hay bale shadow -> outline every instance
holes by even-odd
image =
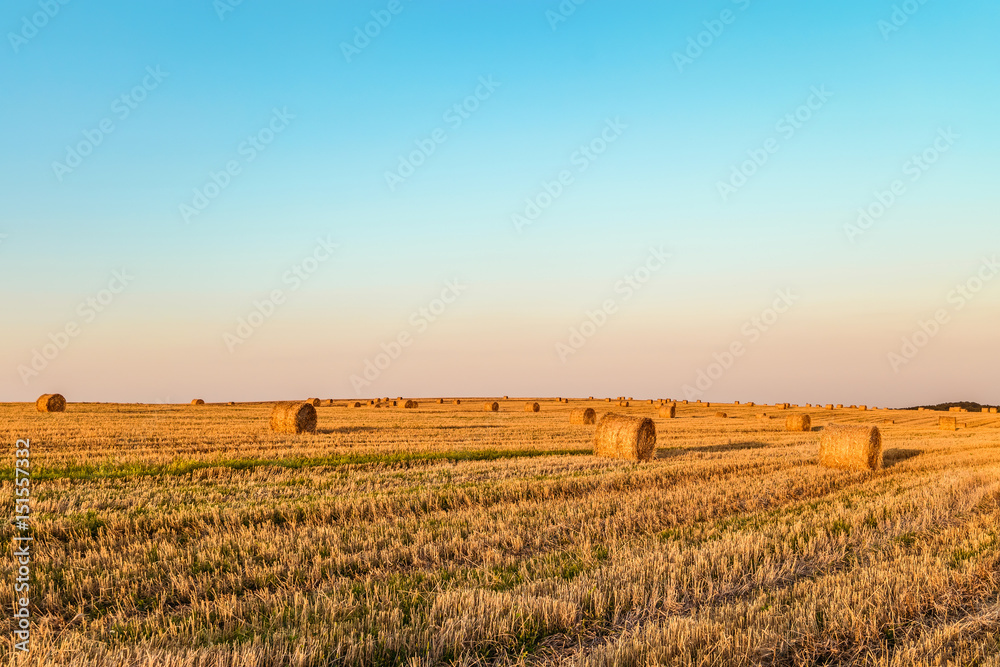
[[[883,451],[883,465],[887,468],[898,464],[902,462],[920,455],[924,451],[916,449],[911,449],[895,448]]]
[[[682,456],[688,451],[684,448],[674,446],[676,447],[657,448],[654,459],[667,459]]]
[[[686,448],[686,451],[699,452],[725,452],[750,449],[756,449],[768,447],[767,443],[756,441],[738,442],[721,445],[715,445]]]
[[[315,433],[328,435],[335,434],[349,434],[363,432],[374,432],[379,430],[379,427],[365,426],[347,426],[349,427],[326,428],[317,428]]]

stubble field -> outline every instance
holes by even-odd
[[[500,413],[483,412],[481,401],[470,399],[457,406],[422,400],[416,409],[322,406],[315,435],[279,435],[268,432],[269,404],[227,406],[71,404],[65,413],[41,414],[30,404],[0,404],[0,430],[9,456],[0,466],[4,504],[12,514],[14,441],[31,438],[34,548],[31,651],[18,665],[264,666],[433,664],[686,665],[1000,665],[1000,417],[962,413],[957,433],[937,430],[938,413],[679,405],[676,420],[660,419],[650,404],[542,400],[539,414],[523,412],[524,400],[502,400]],[[591,457],[593,426],[569,424],[569,410],[578,407],[653,417],[658,431],[658,457],[645,465]],[[875,473],[847,472],[817,466],[819,431],[830,422],[876,424],[883,432],[887,468]],[[12,610],[14,566],[9,549],[0,566],[0,606]],[[785,432],[785,414],[810,413],[813,432]],[[0,536],[9,545],[15,529],[5,518]],[[13,664],[11,632],[0,643]]]

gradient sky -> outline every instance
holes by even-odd
[[[958,3],[867,1],[562,2],[504,2],[377,1],[340,3],[72,2],[10,0],[0,14],[4,43],[0,48],[0,275],[5,303],[0,341],[0,401],[25,401],[56,390],[72,401],[223,401],[315,396],[538,395],[668,397],[711,400],[826,402],[900,406],[951,400],[999,401],[1000,276],[984,280],[970,300],[955,294],[997,254],[997,157],[1000,153],[1000,4],[985,0]],[[180,209],[233,160],[240,170],[203,211],[186,221]],[[404,182],[390,190],[385,174],[436,132],[445,139]],[[844,229],[898,179],[903,189],[881,218],[852,240]],[[518,231],[511,220],[564,171],[571,180],[536,220]],[[564,362],[557,348],[609,299],[616,309]],[[768,146],[777,151],[727,200],[718,191],[736,167]],[[225,340],[276,289],[285,300],[238,346]],[[651,247],[672,255],[630,298],[619,282],[646,264]],[[269,127],[275,109],[294,116],[250,162],[247,138]],[[313,255],[319,238],[339,246],[299,285],[287,274]],[[113,127],[70,172],[54,166],[101,127]],[[779,290],[791,290],[795,302],[764,331],[752,321],[767,314]],[[609,121],[620,127],[602,154],[581,159],[580,147],[600,138]],[[392,18],[348,58],[343,51],[367,23]],[[936,142],[946,150],[923,170],[910,161]],[[401,334],[412,342],[387,364],[378,354]],[[478,89],[482,98],[458,125],[452,111]],[[948,320],[924,339],[919,325],[943,309]],[[442,311],[434,300],[456,279],[462,289]],[[119,294],[101,293],[121,270],[133,277]],[[368,362],[384,365],[370,385],[356,386]],[[890,363],[916,332],[918,345],[905,363]],[[797,111],[804,119],[791,136],[778,122]],[[729,364],[723,353],[736,342],[744,352]],[[99,314],[85,302],[113,296]],[[487,96],[481,79],[499,84]],[[78,326],[68,343],[58,333]],[[431,323],[419,309],[439,311]]]

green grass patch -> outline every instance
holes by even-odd
[[[189,474],[198,470],[221,467],[236,470],[249,470],[264,467],[276,467],[294,469],[380,464],[385,465],[402,465],[446,461],[483,461],[550,456],[578,456],[591,454],[591,449],[512,450],[485,449],[436,452],[397,452],[362,454],[343,454],[320,457],[290,457],[274,459],[238,458],[203,460],[176,460],[166,464],[105,462],[94,464],[71,464],[50,468],[36,466],[31,477],[36,480],[69,479],[95,480],[100,479],[116,479],[168,475],[179,476]],[[13,468],[0,468],[0,480],[13,480],[14,473]]]

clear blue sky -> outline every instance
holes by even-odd
[[[751,0],[686,3],[585,1],[564,17],[557,2],[261,2],[57,3],[15,0],[0,13],[0,127],[0,269],[6,305],[0,351],[0,400],[31,400],[44,391],[62,391],[71,400],[232,400],[314,395],[619,395],[683,397],[686,385],[704,399],[899,404],[960,399],[1000,402],[995,383],[1000,280],[988,280],[960,306],[955,294],[997,250],[997,156],[1000,152],[1000,7],[994,2],[849,1],[825,4]],[[631,294],[617,283],[647,263],[651,246],[672,256]],[[278,289],[284,300],[243,338],[237,324]],[[610,299],[615,311],[576,348],[571,332]],[[756,338],[754,323],[787,288],[795,302]],[[88,305],[122,268],[133,278],[98,311]],[[895,199],[865,230],[855,227],[860,207],[878,209],[877,191]],[[43,362],[36,353],[75,323],[79,332]],[[710,367],[736,342],[746,348],[721,375]],[[511,217],[526,214],[526,198],[548,206],[520,230]],[[948,320],[923,341],[920,325],[943,308]],[[386,184],[421,143],[412,176]],[[401,335],[412,341],[387,363],[376,358]],[[462,285],[452,303],[434,302],[455,278]],[[757,155],[745,185],[732,169]],[[294,275],[305,259],[316,270],[303,282]],[[903,339],[917,335],[917,353],[907,356]],[[190,213],[208,189],[207,208]],[[927,150],[934,164],[912,162]],[[316,239],[339,246],[330,255]]]

